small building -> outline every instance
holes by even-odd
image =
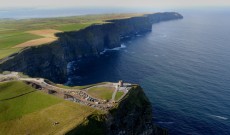
[[[123,87],[123,81],[121,80],[119,80],[118,85],[118,87]]]

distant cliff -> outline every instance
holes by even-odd
[[[58,33],[59,40],[52,43],[40,46],[34,47],[30,47],[23,50],[4,59],[0,60],[0,72],[5,70],[22,72],[32,77],[41,77],[49,79],[54,82],[63,83],[67,80],[67,67],[68,63],[80,58],[94,57],[99,55],[105,48],[112,48],[121,46],[121,41],[128,37],[136,35],[142,33],[150,32],[152,29],[152,24],[164,21],[184,18],[180,14],[173,12],[167,12],[165,13],[160,13],[150,14],[143,16],[117,20],[111,20],[104,24],[98,25],[93,25],[79,31],[66,32],[62,33]]]
[[[113,135],[142,135],[140,134],[147,135],[168,135],[167,130],[160,128],[155,125],[154,124],[152,120],[153,116],[152,115],[152,109],[151,104],[145,94],[143,90],[140,86],[136,85],[137,86],[133,86],[133,87],[120,103],[118,103],[116,107],[115,107],[107,113],[103,114],[94,114],[90,116],[79,126],[74,129],[68,133],[66,134],[69,135],[82,135],[80,134],[88,135],[97,134],[104,135],[102,134]]]

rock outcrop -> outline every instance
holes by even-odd
[[[0,60],[0,72],[5,70],[10,71],[15,71],[22,72],[32,77],[40,77],[49,79],[54,82],[61,83],[66,82],[67,78],[67,67],[68,63],[80,58],[93,57],[97,56],[106,48],[112,48],[121,46],[121,41],[131,36],[141,33],[150,32],[152,29],[152,24],[158,22],[183,18],[180,14],[173,12],[168,12],[166,13],[160,13],[150,14],[143,16],[124,19],[116,20],[111,20],[104,24],[98,25],[93,25],[79,31],[75,31],[69,32],[58,33],[59,40],[52,43],[34,47],[30,47],[23,50],[4,59]]]
[[[109,111],[110,112],[99,114],[94,114],[90,116],[80,125],[68,133],[67,134],[67,135],[94,134],[99,134],[104,135],[102,134],[113,135],[142,135],[140,134],[147,135],[168,135],[167,130],[161,128],[154,125],[152,118],[152,109],[151,104],[145,94],[143,90],[140,86],[137,85],[132,88],[129,92],[122,100],[122,101],[117,104],[118,105]]]
[[[110,111],[112,117],[110,117],[110,121],[107,121],[107,129],[108,133],[106,134],[114,135],[121,134],[125,134],[132,135],[130,134],[142,135],[140,134],[147,135],[167,135],[167,130],[161,128],[156,126],[153,122],[152,109],[151,103],[149,101],[143,90],[140,86],[136,85],[131,89],[124,99],[119,103],[117,107]]]

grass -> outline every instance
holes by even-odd
[[[14,98],[9,100],[1,101],[0,106],[0,112],[1,117],[0,118],[0,122],[2,122],[18,118],[24,115],[41,109],[58,103],[61,102],[61,99],[48,95],[45,94],[41,92],[37,91],[31,87],[27,85],[22,82],[9,82],[5,83],[2,83],[0,86],[1,89],[0,94],[0,100],[8,98],[16,97]],[[28,94],[21,96],[19,96],[26,93],[28,93]]]
[[[106,127],[105,123],[106,119],[106,115],[103,113],[97,113],[90,115],[85,121],[76,128],[67,133],[67,135],[94,135],[92,134],[98,135],[102,135],[106,134]]]
[[[109,82],[104,82],[93,84],[86,85],[80,86],[68,86],[60,84],[56,84],[52,82],[49,81],[51,84],[61,88],[70,89],[80,89],[80,90],[92,87],[94,86],[101,85],[108,83]]]
[[[124,92],[120,91],[119,90],[116,94],[115,99],[116,101],[120,99],[124,94]]]
[[[112,97],[113,91],[114,93],[115,88],[107,87],[93,87],[89,89],[88,89],[87,93],[92,96],[100,99],[106,100],[110,100]]]
[[[121,104],[125,102],[125,108],[127,113],[129,111],[127,110],[132,110],[137,107],[141,108],[145,108],[150,105],[150,103],[148,99],[143,91],[143,89],[138,85],[133,85],[131,89],[128,92],[119,102],[119,104],[116,104],[110,111],[110,112],[113,116],[115,112],[116,114],[116,110],[117,110],[121,107],[123,106]]]
[[[40,36],[27,33],[25,32],[29,31],[34,30],[48,29],[52,29],[64,31],[74,31],[86,28],[87,27],[94,24],[98,24],[107,23],[106,20],[109,20],[127,18],[143,15],[144,14],[104,14],[100,15],[94,15],[76,16],[68,17],[46,18],[35,19],[9,20],[0,20],[0,59],[1,59],[19,51],[20,50],[22,49],[17,48],[11,48],[19,44],[23,43],[27,41],[37,39],[42,37]]]
[[[29,40],[40,38],[42,37],[40,36],[39,36],[27,33],[21,32],[16,32],[18,33],[14,33],[8,34],[4,36],[0,37],[0,49],[8,49],[18,44],[25,42]]]
[[[44,93],[36,90],[22,82],[14,81],[16,82],[10,82],[0,83],[0,93],[1,99],[7,99],[5,98],[16,97],[8,100],[0,101],[0,134],[60,134],[64,134],[84,122],[87,117],[93,114],[98,113],[95,109],[75,103],[64,100]],[[16,96],[23,94],[28,92],[32,92],[18,97]],[[52,123],[59,122],[59,124],[55,125]]]
[[[81,29],[83,29],[93,24],[94,23],[81,23],[77,24],[67,24],[59,27],[56,29],[63,31],[77,31]]]
[[[23,94],[26,93],[34,91],[37,91],[33,89],[30,86],[26,85],[22,82],[15,82],[17,81],[14,82],[0,83],[0,100],[2,100],[8,98],[15,97]]]
[[[39,36],[27,33],[21,32],[17,32],[11,31],[13,32],[9,33],[8,32],[4,34],[1,33],[0,40],[0,59],[8,56],[19,51],[21,49],[15,48],[11,48],[18,44],[23,43],[30,40],[41,38],[41,36]]]
[[[0,59],[4,58],[11,55],[20,51],[22,49],[16,48],[12,48],[8,49],[0,49]]]

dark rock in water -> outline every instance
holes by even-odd
[[[74,61],[79,60],[79,58],[98,57],[104,49],[109,48],[109,49],[121,46],[121,41],[127,39],[136,35],[142,33],[150,32],[152,28],[152,24],[164,21],[183,18],[180,14],[172,12],[162,13],[151,14],[143,16],[117,20],[109,20],[113,23],[109,23],[98,25],[93,25],[79,31],[66,32],[62,33],[58,33],[59,40],[52,43],[40,46],[32,47],[25,49],[4,59],[0,60],[0,71],[6,71],[4,70],[22,72],[32,77],[41,77],[49,79],[54,82],[63,83],[67,81],[67,67],[68,63]]]

